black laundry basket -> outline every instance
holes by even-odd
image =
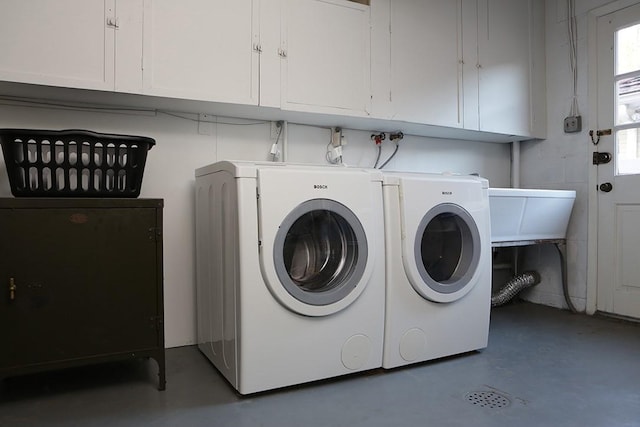
[[[156,144],[154,139],[146,137],[99,133],[86,130],[62,130],[0,129],[0,140],[12,193],[16,197],[115,197],[135,198],[139,196],[148,151]]]

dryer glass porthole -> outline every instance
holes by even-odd
[[[274,246],[274,260],[276,272],[281,283],[288,293],[300,301],[312,305],[328,305],[344,299],[359,283],[365,269],[368,255],[367,242],[363,227],[354,213],[343,205],[332,200],[324,199],[313,199],[305,202],[295,208],[283,221],[276,235]]]
[[[468,285],[478,266],[480,255],[480,238],[477,226],[469,213],[460,206],[448,203],[439,205],[429,210],[420,223],[416,237],[414,251],[419,272],[425,285],[437,292],[443,294],[449,294],[459,291]]]

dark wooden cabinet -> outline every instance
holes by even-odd
[[[0,378],[25,373],[130,358],[154,358],[159,370],[159,390],[165,387],[164,329],[163,322],[162,213],[163,201],[159,199],[67,199],[12,198],[0,200],[0,318]]]

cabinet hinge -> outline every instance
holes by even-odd
[[[150,322],[150,328],[153,329],[162,330],[163,328],[163,316],[159,315],[157,316],[150,316],[149,320]]]
[[[158,227],[150,227],[148,230],[149,241],[150,240],[156,240],[162,236],[162,229]]]
[[[107,27],[117,29],[119,28],[119,19],[115,17],[107,17],[106,22]]]

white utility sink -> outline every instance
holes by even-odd
[[[576,195],[575,191],[569,190],[517,189],[509,188],[489,188],[491,231],[491,243],[518,242],[565,239],[569,220]]]

